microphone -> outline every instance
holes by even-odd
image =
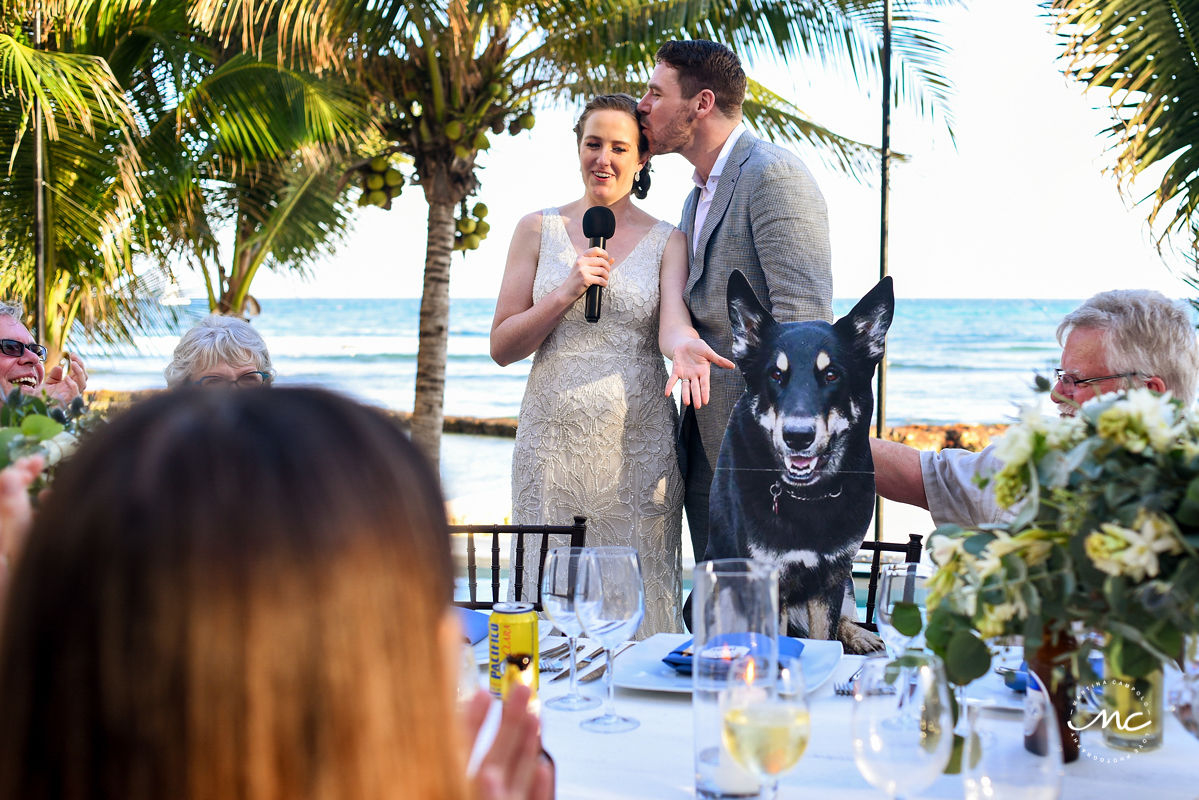
[[[616,223],[613,212],[607,206],[594,206],[587,210],[582,219],[583,234],[589,239],[589,247],[605,248],[606,240],[614,235]],[[586,289],[585,302],[585,320],[594,324],[600,320],[602,300],[602,285],[591,285]]]

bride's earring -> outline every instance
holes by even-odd
[[[641,180],[641,170],[638,170],[635,174],[634,179],[634,183],[635,183]]]

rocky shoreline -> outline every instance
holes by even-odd
[[[902,425],[887,428],[885,438],[904,443],[921,450],[937,450],[948,447],[979,451],[1008,427],[1004,424],[986,424],[961,423],[945,425],[930,425],[924,424]],[[447,433],[514,438],[517,425],[515,417],[489,418],[462,416],[446,416],[442,430]],[[152,394],[157,390],[147,390],[136,392],[120,392],[101,390],[85,393],[90,405],[97,409],[104,411]],[[406,428],[410,422],[411,412],[392,411],[392,415]]]

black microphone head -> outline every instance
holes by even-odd
[[[616,224],[613,212],[607,206],[594,206],[587,210],[582,219],[583,235],[589,239],[597,238],[608,239],[614,235]]]

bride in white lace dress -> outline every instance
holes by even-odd
[[[676,381],[683,381],[683,402],[706,403],[710,362],[733,367],[698,338],[681,297],[688,272],[683,234],[632,205],[630,193],[642,199],[648,186],[648,151],[637,121],[635,100],[627,95],[603,95],[589,102],[575,129],[585,194],[580,200],[523,217],[513,236],[491,334],[491,354],[503,366],[536,352],[521,409],[513,460],[512,521],[519,524],[568,524],[576,513],[588,517],[587,545],[630,545],[640,553],[646,593],[646,615],[637,637],[682,630],[680,592],[682,487],[675,448],[676,409],[668,394]],[[580,223],[586,209],[602,205],[612,209],[617,226],[605,249],[589,248]],[[600,320],[589,324],[584,317],[584,292],[592,284],[604,287]],[[537,575],[535,548],[528,548],[524,575]],[[674,368],[669,378],[661,354],[671,355]],[[525,598],[536,597],[536,585],[527,587]]]

